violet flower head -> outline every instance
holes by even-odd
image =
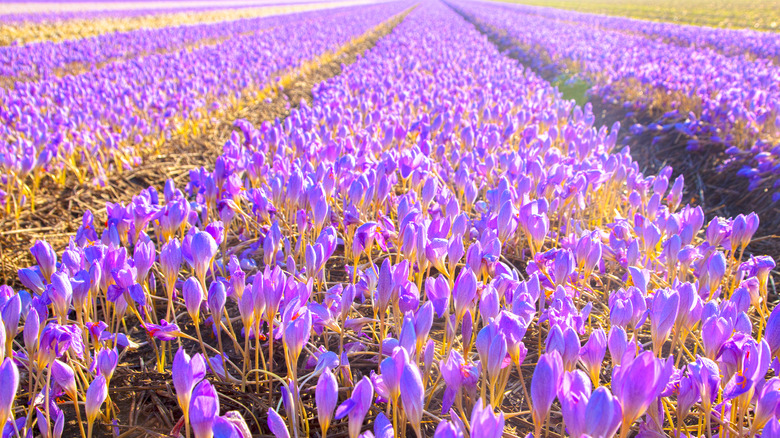
[[[394,432],[392,424],[388,418],[386,417],[384,413],[377,414],[374,424],[374,438],[394,438]]]
[[[0,387],[0,424],[5,425],[8,419],[13,419],[13,407],[19,384],[19,372],[12,358],[5,358],[0,366],[0,379],[3,383]]]
[[[186,308],[190,316],[195,323],[199,323],[200,307],[204,299],[204,292],[201,283],[194,277],[190,277],[185,282],[183,286],[182,293]]]
[[[453,291],[453,298],[456,316],[458,321],[462,320],[463,316],[468,308],[471,306],[476,296],[477,290],[477,278],[473,271],[468,268],[463,268],[460,273],[454,284]]]
[[[606,387],[601,386],[594,391],[590,396],[584,415],[584,434],[596,438],[609,438],[615,435],[622,419],[622,409],[620,404],[616,397],[614,397]]]
[[[106,379],[102,375],[98,375],[89,386],[86,392],[85,411],[89,423],[93,423],[97,417],[101,407],[108,395],[108,391]]]
[[[320,423],[322,431],[322,436],[326,436],[335,409],[338,402],[338,384],[335,375],[327,368],[319,377],[315,390],[315,399],[319,423]]]
[[[601,364],[606,353],[607,345],[607,336],[602,328],[593,331],[585,345],[581,349],[579,353],[580,360],[587,370],[594,385],[598,386]]]
[[[279,438],[291,438],[285,422],[283,418],[277,413],[275,409],[269,407],[268,414],[268,420],[267,420],[269,428],[274,435]]]
[[[192,259],[192,266],[197,278],[204,279],[207,271],[210,267],[211,263],[217,252],[217,244],[213,237],[207,231],[199,231],[194,234],[190,243],[190,248]]]
[[[109,383],[118,364],[119,355],[116,349],[103,348],[98,352],[96,353],[95,362],[96,367],[99,373],[105,377],[107,382]]]
[[[434,438],[464,438],[463,431],[457,426],[453,423],[449,421],[441,421],[438,425],[434,433]]]
[[[193,389],[206,375],[206,365],[203,357],[200,353],[190,357],[183,348],[180,348],[175,355],[172,366],[172,379],[180,407],[186,416],[188,412]]]
[[[530,391],[532,402],[534,423],[539,427],[545,420],[551,406],[555,398],[563,377],[563,362],[560,355],[556,350],[542,355],[539,360],[533,374]]]
[[[203,380],[193,389],[188,410],[189,420],[192,430],[196,438],[213,438],[213,425],[220,411],[218,395],[213,386],[208,381]]]
[[[628,363],[622,363],[619,368],[613,369],[612,390],[620,402],[623,410],[623,424],[631,424],[645,412],[652,402],[664,388],[668,380],[669,375],[663,364],[649,351],[644,351]],[[666,362],[671,365],[671,361]]]
[[[698,387],[702,402],[705,407],[709,407],[717,397],[719,384],[721,380],[720,371],[716,363],[710,359],[698,356],[696,361],[688,364],[687,367],[689,375]]]
[[[680,297],[676,290],[663,288],[656,290],[653,300],[650,317],[651,323],[651,334],[655,351],[660,352],[661,347],[668,337],[675,323],[678,314]]]
[[[356,438],[359,436],[363,421],[366,415],[371,407],[374,390],[371,381],[368,377],[364,376],[361,381],[356,384],[353,390],[351,397],[341,404],[336,410],[335,419],[338,420],[348,415],[349,421],[348,429],[350,438]]]
[[[56,270],[57,256],[50,244],[45,241],[37,240],[30,250],[38,265],[45,280],[48,281]]]
[[[408,420],[419,437],[420,435],[420,424],[422,420],[423,413],[425,392],[420,371],[416,364],[407,362],[404,366],[401,376],[401,386],[403,389],[400,394],[403,408]]]
[[[780,353],[780,306],[776,306],[772,311],[766,322],[765,332],[764,337],[769,345],[772,355],[777,358]]]
[[[470,422],[471,432],[471,438],[499,438],[503,435],[504,423],[505,421],[503,411],[496,415],[493,410],[492,406],[484,404],[480,398],[474,407],[472,411]]]

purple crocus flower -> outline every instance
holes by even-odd
[[[461,269],[461,271],[454,284],[453,291],[453,299],[457,321],[461,321],[466,311],[472,304],[476,296],[477,290],[477,278],[473,271],[468,268]]]
[[[572,436],[582,436],[585,425],[585,413],[588,401],[592,390],[591,383],[587,375],[581,370],[570,371],[565,372],[557,396],[561,403],[562,414],[566,424],[568,432]]]
[[[172,366],[172,379],[179,404],[187,419],[193,388],[206,376],[206,365],[203,357],[200,353],[190,357],[183,348],[180,348],[175,355]]]
[[[207,231],[198,231],[193,234],[190,244],[190,250],[192,259],[191,263],[196,277],[202,281],[205,279],[206,273],[210,266],[213,259],[217,252],[217,244],[213,237]]]
[[[437,316],[441,319],[448,310],[451,293],[447,279],[443,276],[435,277],[427,277],[425,284],[425,291],[427,297],[433,305]]]
[[[285,422],[283,418],[277,413],[275,409],[269,407],[268,414],[268,420],[267,420],[269,428],[274,435],[278,438],[291,438]]]
[[[374,390],[371,381],[368,377],[364,376],[361,381],[356,384],[353,390],[351,397],[341,404],[336,410],[335,419],[339,420],[347,415],[349,419],[349,424],[348,428],[350,438],[356,438],[359,436],[363,421],[366,415],[371,407]]]
[[[374,438],[394,438],[394,432],[393,427],[389,419],[385,416],[384,412],[377,415],[374,424]]]
[[[99,373],[106,378],[107,383],[109,383],[118,364],[118,360],[119,358],[118,353],[115,348],[111,349],[104,348],[97,352],[95,358],[95,365]]]
[[[438,425],[434,433],[434,438],[464,438],[463,431],[453,423],[449,421],[441,421]]]
[[[384,359],[380,364],[380,368],[383,380],[390,396],[391,401],[396,402],[401,394],[401,377],[406,364],[409,362],[409,356],[407,350],[403,348],[395,347],[389,356]]]
[[[318,420],[322,430],[323,437],[327,436],[327,432],[335,409],[338,402],[338,384],[335,376],[328,368],[320,375],[315,391],[315,399],[318,416]]]
[[[13,418],[13,407],[19,384],[19,372],[12,358],[5,358],[0,366],[0,379],[3,383],[0,387],[0,424],[5,425],[8,420]]]
[[[212,429],[215,420],[218,416],[220,411],[218,395],[213,386],[208,381],[203,380],[196,386],[192,392],[188,410],[190,424],[196,438],[213,438],[213,433]]]
[[[594,385],[598,386],[601,364],[605,355],[607,347],[607,339],[603,329],[600,328],[592,332],[587,342],[579,351],[580,360],[587,370]]]
[[[164,320],[160,320],[160,324],[146,323],[145,326],[147,332],[150,337],[164,341],[174,341],[182,334],[177,324],[173,323],[169,323],[163,319]]]
[[[88,422],[91,427],[97,417],[101,407],[108,395],[107,383],[105,379],[102,375],[98,375],[89,386],[86,392],[85,410]]]
[[[770,348],[773,357],[780,357],[780,306],[776,306],[772,311],[766,322],[765,333],[764,338],[767,342]]]
[[[49,281],[56,268],[57,260],[57,256],[50,244],[45,241],[37,240],[34,245],[29,249],[35,259],[45,280]]]
[[[53,382],[67,395],[73,400],[77,400],[77,389],[75,377],[75,372],[71,366],[59,360],[55,360],[50,367]]]
[[[470,422],[471,432],[471,438],[500,438],[503,434],[504,425],[505,419],[502,411],[497,416],[494,412],[492,406],[484,404],[480,398],[474,407],[472,411]]]
[[[532,401],[533,418],[537,431],[541,430],[542,425],[556,396],[563,377],[563,362],[560,355],[556,350],[541,356],[534,371],[531,384],[530,393]]]
[[[602,386],[593,391],[590,396],[584,416],[584,434],[594,438],[609,438],[614,436],[621,423],[622,415],[622,409],[620,404],[616,397],[614,397],[606,387]]]
[[[61,318],[60,321],[65,319],[70,308],[73,294],[73,291],[70,279],[66,273],[62,272],[57,272],[51,275],[51,283],[47,289],[48,296],[52,303],[55,313]]]
[[[285,312],[283,324],[283,340],[285,348],[289,355],[290,366],[294,371],[297,367],[297,361],[304,346],[308,341],[311,334],[312,326],[312,315],[308,308],[304,306],[296,309],[290,308]]]
[[[666,366],[649,351],[644,351],[628,363],[624,362],[613,370],[612,389],[621,404],[623,412],[623,424],[630,425],[643,414],[664,388],[669,378],[669,373]],[[667,361],[667,365],[672,365],[672,361]]]
[[[679,308],[680,296],[674,289],[658,289],[655,293],[653,299],[650,318],[651,322],[651,334],[655,353],[660,355],[661,347],[668,337],[676,320]]]
[[[421,437],[420,425],[423,413],[425,392],[420,371],[416,364],[407,362],[404,366],[401,376],[400,384],[403,389],[400,394],[403,408],[407,418],[419,438]]]

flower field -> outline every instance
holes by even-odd
[[[776,105],[769,35],[739,42],[722,35],[668,24],[645,27],[635,20],[601,17],[597,23],[578,13],[496,3],[428,0],[334,6],[265,17],[252,16],[130,30],[110,29],[88,38],[18,44],[0,48],[4,79],[0,93],[3,201],[0,259],[5,283],[0,289],[0,423],[8,437],[413,437],[780,437],[780,311],[775,306],[775,261],[755,244],[772,242],[762,207],[726,218],[694,197],[685,176],[669,165],[651,172],[632,156],[647,130],[662,142],[669,131],[684,131],[687,151],[730,157],[718,171],[751,168],[738,176],[759,188],[775,184]],[[667,103],[664,118],[644,126],[623,126],[632,117],[596,114],[591,103],[581,107],[550,82],[550,72],[589,82],[589,95],[638,114]],[[665,51],[683,51],[691,63],[674,66]],[[170,12],[131,12],[111,18],[164,17]],[[61,15],[46,25],[90,19]],[[222,9],[208,12],[229,16],[245,9]]]

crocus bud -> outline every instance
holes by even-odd
[[[207,304],[210,311],[214,319],[214,323],[218,324],[222,317],[227,298],[227,292],[224,284],[220,281],[215,281],[209,286],[209,290]]]
[[[160,254],[160,266],[165,282],[167,290],[172,291],[180,270],[182,261],[181,245],[178,239],[174,238],[163,245]]]
[[[281,416],[277,413],[275,409],[269,407],[268,414],[268,424],[269,428],[276,438],[291,438],[286,424]]]
[[[472,411],[470,422],[471,430],[471,438],[498,438],[502,437],[505,422],[503,412],[499,412],[497,416],[493,411],[492,406],[484,404],[480,398],[474,407]]]
[[[34,354],[37,347],[40,333],[40,318],[37,311],[33,308],[30,308],[27,315],[23,329],[23,338],[26,349]]]
[[[420,424],[422,420],[425,392],[420,371],[416,364],[407,362],[404,367],[401,376],[401,386],[403,389],[401,392],[401,401],[408,420],[419,437],[420,435]]]
[[[137,270],[137,278],[139,283],[143,283],[148,273],[155,261],[156,255],[154,242],[150,240],[146,242],[138,242],[135,246],[133,260],[135,262],[135,266]]]
[[[108,385],[118,364],[118,354],[116,349],[110,349],[104,348],[97,353],[95,359],[97,368],[100,374],[104,376]]]
[[[766,322],[765,333],[764,338],[767,342],[774,357],[778,357],[780,352],[780,306],[776,306],[771,313]]]
[[[338,420],[349,415],[349,422],[348,429],[350,438],[358,438],[362,425],[366,415],[371,407],[374,390],[370,379],[365,375],[361,381],[356,384],[353,390],[351,397],[339,406],[336,411],[335,418]]]
[[[556,351],[541,355],[533,374],[530,392],[533,410],[533,420],[537,430],[540,429],[555,398],[562,379],[563,371],[563,363],[560,354]]]
[[[454,284],[453,298],[455,309],[455,314],[458,321],[462,320],[464,314],[468,307],[470,307],[476,296],[477,288],[477,280],[476,276],[472,270],[467,268],[463,268],[460,273]]]
[[[47,290],[56,314],[61,318],[66,319],[71,304],[73,292],[70,280],[67,274],[63,272],[58,272],[51,275],[51,284]]]
[[[580,360],[588,371],[594,386],[598,386],[599,382],[599,376],[601,368],[601,364],[605,355],[607,347],[607,339],[603,329],[598,329],[593,331],[585,345],[580,349]]]
[[[623,411],[623,424],[630,425],[643,414],[664,388],[668,380],[668,376],[660,360],[654,357],[653,353],[649,351],[644,351],[628,363],[623,363],[620,367],[613,370],[612,387],[615,395],[620,401]]]
[[[628,341],[626,332],[622,327],[616,326],[612,326],[608,339],[608,346],[613,366],[619,365],[628,345]]]
[[[434,438],[463,438],[464,436],[462,430],[453,423],[449,421],[443,421],[438,424],[434,434]]]
[[[768,421],[775,416],[775,411],[780,401],[780,379],[774,377],[765,383],[758,396],[758,400],[756,404],[755,413],[752,420],[751,431],[760,431]]]
[[[52,248],[47,242],[38,240],[30,249],[30,251],[35,259],[46,281],[49,281],[56,268],[57,258],[56,254]]]
[[[184,282],[182,293],[186,308],[190,316],[195,323],[197,323],[199,319],[200,306],[204,298],[204,292],[200,283],[195,277],[190,277]]]
[[[13,362],[13,358],[5,358],[0,368],[0,381],[3,383],[0,386],[0,424],[5,425],[8,419],[13,418],[13,407],[19,383],[19,373],[17,367]]]
[[[335,375],[328,369],[320,375],[315,391],[315,399],[319,421],[322,431],[322,436],[325,437],[338,401],[338,386]]]
[[[701,395],[702,404],[705,408],[709,408],[717,396],[719,383],[720,385],[721,375],[717,364],[712,360],[698,356],[696,361],[687,365],[688,373],[698,387]]]
[[[312,324],[312,316],[307,306],[296,310],[284,323],[283,341],[286,346],[289,355],[290,367],[294,369],[297,365],[297,360],[304,346],[308,341],[311,334]],[[286,317],[289,312],[285,312]]]
[[[55,360],[52,364],[50,369],[52,374],[52,380],[73,400],[77,400],[77,388],[75,378],[75,373],[72,367],[65,363],[59,360]]]
[[[172,379],[179,404],[186,417],[187,416],[190,404],[192,392],[195,385],[205,377],[206,371],[206,366],[204,358],[200,353],[191,358],[184,349],[180,348],[175,355],[172,367]]]
[[[107,383],[105,379],[102,375],[98,375],[89,386],[86,392],[85,410],[89,425],[93,424],[99,413],[101,407],[108,395]]]
[[[395,438],[393,427],[389,419],[385,416],[384,412],[377,415],[374,424],[374,438]]]
[[[676,320],[679,308],[679,295],[675,290],[663,288],[665,289],[660,289],[655,292],[651,309],[651,335],[653,342],[654,349],[659,355],[662,346],[668,337]]]
[[[195,275],[199,279],[204,279],[207,271],[210,266],[213,259],[217,252],[217,245],[215,240],[208,232],[202,231],[198,231],[193,236],[190,244],[190,248]]]
[[[34,269],[28,268],[18,269],[18,277],[22,284],[30,290],[30,291],[40,295],[44,292],[45,288],[43,280],[39,274]]]
[[[596,389],[591,395],[585,410],[584,421],[584,434],[593,437],[610,437],[614,436],[621,422],[622,416],[622,410],[619,401],[610,392],[606,387],[602,386]]]
[[[376,291],[376,299],[375,304],[380,314],[384,314],[390,302],[392,294],[393,288],[392,266],[391,265],[389,259],[385,259],[380,267]]]
[[[188,411],[190,424],[196,438],[213,438],[212,426],[219,413],[219,405],[218,394],[209,381],[204,380],[199,383],[192,392]]]

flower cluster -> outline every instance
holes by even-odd
[[[780,38],[775,34],[747,33],[752,37],[744,42],[739,31],[655,23],[622,18],[602,17],[567,11],[552,11],[542,8],[498,4],[490,5],[456,2],[457,9],[502,39],[520,59],[536,68],[571,74],[591,84],[590,92],[608,102],[622,105],[632,111],[650,115],[656,119],[654,123],[629,127],[632,135],[650,131],[658,139],[668,135],[687,138],[687,150],[717,153],[725,151],[727,159],[720,161],[720,169],[748,178],[750,190],[769,189],[775,200],[780,199],[780,146],[780,87],[780,67],[776,62]]]

